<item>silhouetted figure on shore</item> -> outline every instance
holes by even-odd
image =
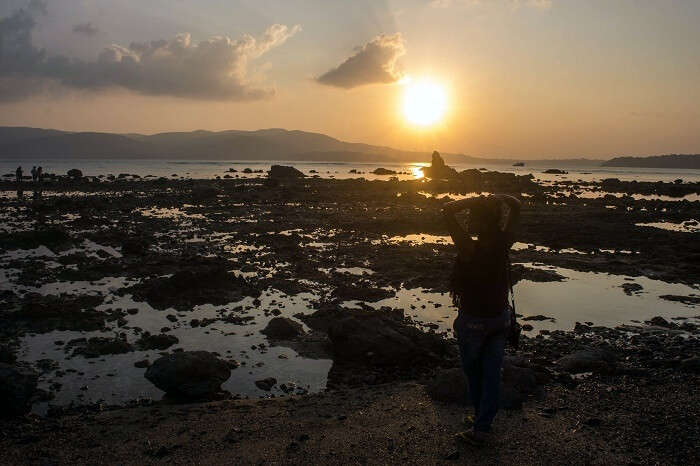
[[[514,234],[520,211],[520,202],[511,196],[502,195],[461,200],[447,203],[443,210],[450,234],[458,251],[450,281],[450,293],[459,313],[453,325],[458,340],[462,365],[468,380],[470,397],[475,411],[473,430],[458,434],[459,438],[480,444],[485,440],[498,409],[500,385],[500,377],[506,342],[508,338],[514,311],[508,303],[508,293],[511,288],[509,256],[508,252],[514,241]],[[468,226],[465,230],[455,214],[468,210]]]
[[[39,182],[42,182],[43,180],[43,168],[40,166],[38,166],[37,169],[37,178]]]
[[[22,181],[23,174],[22,167],[20,166],[18,166],[15,173],[16,175],[16,182],[18,182],[18,183]]]
[[[32,181],[35,182],[37,181],[37,170],[36,166],[33,166],[31,170]]]

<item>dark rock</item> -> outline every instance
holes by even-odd
[[[513,363],[517,361],[512,361],[506,358],[504,361],[502,373],[502,385],[511,387],[522,394],[533,394],[538,390],[537,377],[535,371],[529,368],[517,366]]]
[[[406,366],[440,363],[452,350],[451,346],[438,334],[424,332],[405,322],[402,312],[368,311],[355,311],[342,317],[329,328],[328,333],[333,348],[334,362],[349,362],[373,365]]]
[[[172,307],[178,310],[191,310],[192,306],[209,303],[216,305],[220,305],[239,300],[246,296],[256,297],[260,295],[260,290],[253,288],[244,278],[236,276],[228,271],[230,267],[227,261],[212,259],[198,259],[189,262],[184,270],[177,271],[169,278],[156,277],[146,280],[142,283],[120,290],[124,293],[130,293],[137,299],[143,299],[157,309],[166,309]]]
[[[83,174],[81,170],[77,169],[71,169],[67,171],[67,176],[71,178],[82,178],[83,176]]]
[[[140,350],[164,350],[179,342],[178,338],[172,335],[161,334],[153,335],[145,333],[135,343]]]
[[[660,298],[666,300],[680,302],[684,304],[691,305],[700,305],[700,296],[696,296],[666,295],[661,295]]]
[[[448,179],[457,177],[457,172],[452,168],[447,166],[438,151],[434,151],[432,154],[431,167],[425,167],[421,169],[425,177],[435,179]]]
[[[95,358],[103,355],[118,354],[122,354],[130,352],[134,350],[133,346],[123,339],[119,338],[93,337],[84,341],[83,339],[73,340],[66,345],[66,348],[75,347],[72,355],[81,355],[87,358]]]
[[[261,332],[271,339],[283,340],[286,339],[292,339],[301,335],[304,334],[302,325],[289,318],[283,317],[274,317]]]
[[[468,385],[466,377],[461,367],[444,370],[440,372],[427,384],[426,389],[429,396],[434,400],[449,403],[466,404],[468,393]]]
[[[28,369],[3,363],[0,363],[0,417],[6,417],[24,414],[30,410],[31,406],[31,400],[36,390],[38,378],[38,374]]]
[[[141,360],[134,363],[134,366],[138,368],[146,368],[150,366],[150,361],[147,359],[143,359],[145,360]]]
[[[45,246],[50,249],[61,248],[69,246],[72,242],[70,235],[64,229],[53,227],[24,231],[19,231],[11,233],[0,233],[0,244],[7,249],[34,249],[40,246]]]
[[[646,322],[652,325],[656,325],[656,326],[668,328],[672,326],[667,320],[660,316],[656,316]]]
[[[94,331],[101,330],[105,325],[105,319],[110,317],[110,313],[103,311],[98,311],[93,308],[102,303],[104,298],[100,296],[84,295],[73,296],[63,295],[58,296],[52,295],[41,295],[37,293],[27,293],[19,310],[4,316],[6,327],[10,326],[17,327],[38,333],[43,333],[55,330],[70,331]]]
[[[302,172],[295,168],[290,166],[272,165],[268,175],[271,178],[281,179],[298,178],[304,178],[305,176]]]
[[[625,294],[631,296],[631,295],[640,293],[643,289],[644,288],[640,285],[636,283],[625,283],[620,286],[624,290]]]
[[[562,370],[571,373],[594,372],[607,373],[614,372],[616,366],[615,355],[608,351],[600,348],[587,348],[589,349],[580,350],[565,356],[558,360],[557,363]]]
[[[558,169],[548,169],[543,171],[543,173],[548,174],[567,174],[568,172],[564,170]]]
[[[270,391],[277,383],[277,379],[270,377],[264,379],[255,381],[255,385],[259,388],[266,391]]]
[[[230,376],[230,369],[227,363],[208,351],[183,351],[164,356],[156,360],[145,372],[145,377],[157,387],[169,394],[189,398],[206,398],[214,395],[221,390],[221,386]]]
[[[543,321],[547,320],[551,321],[555,321],[555,319],[554,318],[542,315],[536,315],[532,316],[527,316],[522,318],[521,320],[526,321]]]
[[[373,174],[382,176],[389,175],[396,175],[397,173],[396,171],[387,169],[380,167],[371,172],[373,173]]]

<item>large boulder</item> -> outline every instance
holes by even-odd
[[[305,176],[302,172],[295,168],[290,166],[272,165],[268,175],[270,179],[271,178],[281,179],[290,178],[304,178]]]
[[[444,370],[438,373],[434,379],[429,382],[426,386],[427,393],[434,400],[447,403],[455,403],[462,404],[466,403],[468,394],[468,385],[466,377],[461,367]]]
[[[571,353],[563,357],[557,361],[558,366],[564,371],[571,373],[595,372],[604,373],[609,373],[614,372],[616,365],[615,356],[611,352],[601,348],[588,348]]]
[[[178,352],[164,356],[156,360],[145,372],[145,377],[157,387],[169,394],[174,396],[195,399],[209,398],[221,391],[221,386],[230,376],[231,371],[228,364],[211,353],[206,351],[189,351],[185,352]]]
[[[286,340],[295,338],[304,334],[303,326],[291,319],[284,317],[276,317],[271,319],[267,326],[260,332],[262,333],[271,339],[282,340]]]
[[[391,366],[412,367],[417,365],[438,363],[451,353],[451,347],[440,335],[423,332],[404,320],[403,313],[380,311],[355,311],[341,316],[327,331],[332,345],[335,362],[346,363],[357,363],[381,366]]]
[[[499,394],[499,406],[503,409],[519,409],[530,394],[537,394],[541,389],[537,382],[536,372],[528,367],[523,367],[528,364],[518,358],[506,356],[503,365],[501,384]],[[434,400],[449,403],[463,404],[469,402],[469,388],[466,377],[461,367],[444,370],[438,373],[435,378],[426,385],[427,394]]]
[[[83,175],[81,170],[77,169],[71,169],[67,171],[67,176],[71,178],[82,178]]]
[[[20,415],[24,414],[30,410],[31,406],[31,400],[36,390],[38,378],[38,374],[28,369],[19,367],[4,363],[0,363],[0,417],[6,417]]]

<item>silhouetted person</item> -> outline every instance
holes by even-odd
[[[18,183],[22,181],[23,174],[22,167],[20,166],[18,166],[16,170],[16,180]]]
[[[37,177],[39,182],[42,182],[43,180],[43,168],[40,166],[38,166],[37,169]]]
[[[510,287],[510,266],[508,252],[514,241],[514,230],[520,214],[520,202],[511,196],[496,195],[450,202],[445,205],[443,211],[449,231],[458,252],[450,281],[450,295],[459,312],[453,326],[459,344],[462,366],[468,380],[470,397],[475,411],[473,430],[458,434],[459,438],[480,444],[485,440],[498,409],[501,371],[506,341],[510,327],[512,310],[508,303],[508,295]],[[468,209],[468,228],[462,227],[455,214]]]
[[[37,181],[37,170],[36,166],[33,166],[31,170],[32,181],[35,182]]]

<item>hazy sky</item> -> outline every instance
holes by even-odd
[[[700,1],[696,0],[277,0],[2,0],[0,8],[0,125],[21,125],[64,129],[147,133],[178,130],[283,128],[322,132],[341,139],[419,150],[433,149],[474,155],[531,158],[700,152]],[[408,124],[401,111],[405,77],[428,77],[446,88],[449,110],[441,124],[420,129]]]

